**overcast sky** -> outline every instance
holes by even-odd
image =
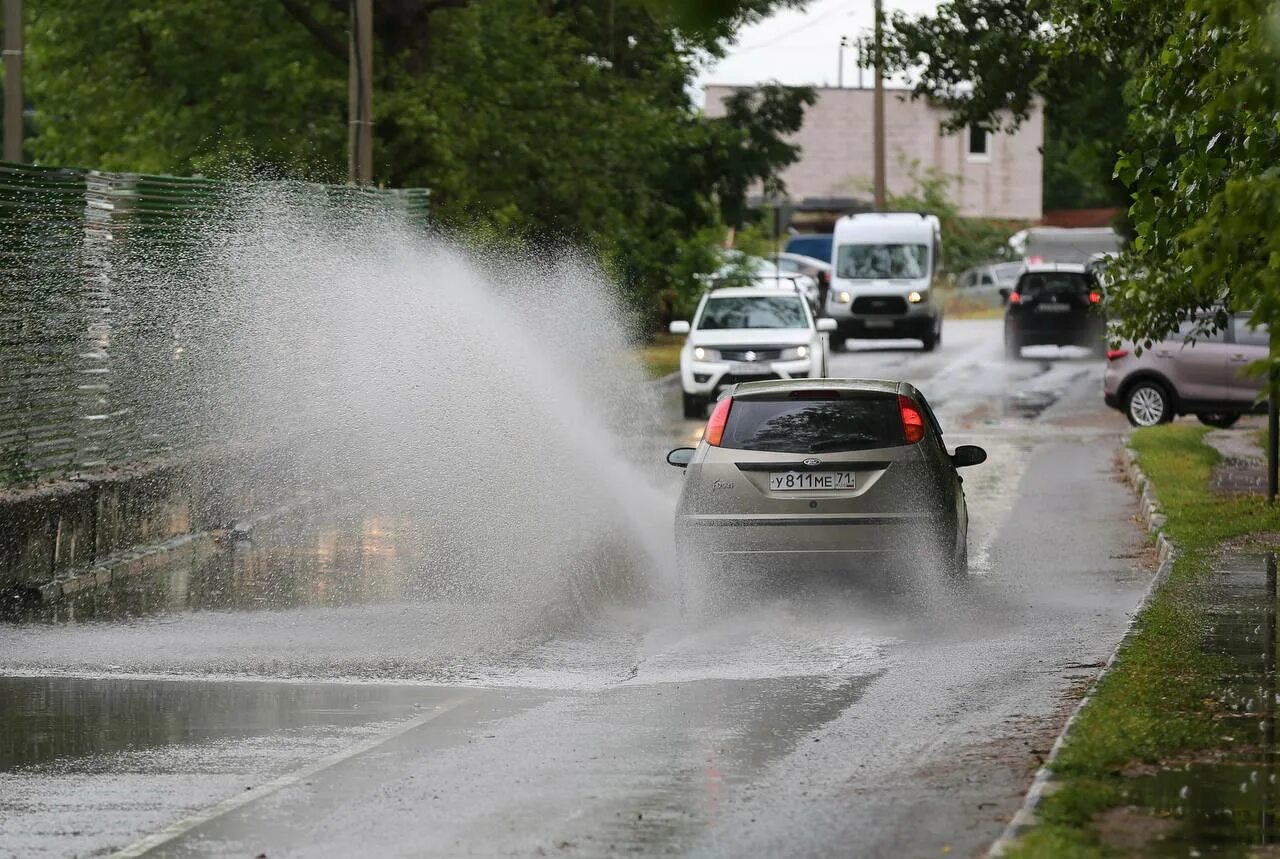
[[[756,25],[744,29],[726,58],[704,72],[698,82],[698,101],[701,102],[701,87],[707,84],[752,84],[775,79],[785,84],[837,85],[838,51],[841,36],[856,37],[872,29],[874,21],[873,0],[812,0],[804,9],[782,11]],[[897,9],[912,13],[929,12],[936,8],[939,0],[884,0],[886,13]],[[857,70],[853,50],[844,51],[844,85],[857,85]],[[866,71],[866,85],[871,86],[870,73]]]

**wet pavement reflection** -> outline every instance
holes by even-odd
[[[1205,653],[1223,661],[1220,700],[1228,715],[1218,722],[1219,732],[1229,748],[1208,761],[1195,761],[1127,781],[1125,791],[1128,802],[1160,819],[1177,823],[1150,846],[1149,853],[1159,856],[1217,855],[1226,856],[1256,856],[1258,845],[1280,845],[1280,793],[1276,725],[1277,707],[1280,697],[1276,674],[1277,564],[1275,552],[1236,552],[1225,555],[1206,587],[1207,632],[1200,645]]]
[[[428,702],[441,695],[438,690],[408,687],[253,682],[163,681],[152,680],[0,677],[0,772],[61,760],[182,744],[268,735],[319,728],[342,728],[412,717]]]

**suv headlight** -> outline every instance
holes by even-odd
[[[928,301],[928,291],[919,291],[913,290],[908,294],[907,299],[909,303],[914,304],[924,303]]]
[[[781,351],[779,360],[784,361],[798,360],[808,358],[810,353],[809,347],[805,345],[784,349]]]
[[[693,359],[700,361],[716,361],[720,360],[720,354],[718,350],[699,346],[693,348]]]

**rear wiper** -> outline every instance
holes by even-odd
[[[845,445],[855,444],[864,445],[878,441],[876,436],[865,434],[849,434],[835,437],[815,442],[809,446],[810,452],[817,452],[841,449]]]

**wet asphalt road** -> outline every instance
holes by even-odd
[[[800,592],[766,590],[710,618],[688,621],[669,608],[617,608],[567,629],[527,634],[494,606],[373,602],[349,607],[169,612],[130,621],[0,626],[0,855],[301,856],[402,855],[680,855],[905,856],[978,855],[1001,832],[1080,690],[1116,645],[1150,574],[1130,494],[1113,469],[1126,424],[1100,404],[1101,361],[1070,350],[1032,350],[1018,363],[1003,360],[997,321],[955,321],[934,354],[909,344],[866,345],[831,357],[831,375],[908,379],[928,395],[952,444],[977,443],[989,449],[988,463],[966,472],[973,576],[967,591],[905,595],[862,581]],[[680,420],[672,394],[672,441],[691,438],[698,426]]]

